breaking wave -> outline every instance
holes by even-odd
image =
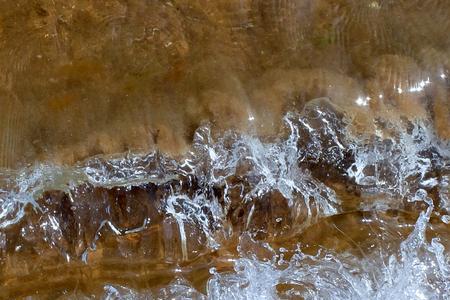
[[[375,134],[359,134],[352,130],[349,114],[325,98],[310,101],[300,113],[289,112],[284,118],[285,128],[277,137],[263,138],[231,131],[218,135],[208,123],[196,130],[191,151],[182,159],[174,159],[157,152],[141,155],[128,153],[118,157],[95,157],[71,168],[46,165],[32,166],[19,171],[3,170],[0,174],[0,242],[17,252],[57,253],[67,264],[77,262],[86,267],[110,258],[98,258],[98,249],[111,249],[111,256],[121,262],[134,257],[144,258],[152,265],[165,264],[173,281],[162,286],[128,287],[109,277],[96,283],[103,288],[97,294],[106,299],[188,298],[209,299],[381,299],[392,296],[400,299],[450,299],[449,216],[449,145],[437,138],[429,120],[404,120],[395,124],[387,120],[375,119]],[[191,283],[186,274],[197,268],[204,269],[208,275],[201,283]],[[63,297],[91,296],[82,291],[66,289]],[[148,241],[134,244],[131,240],[146,236]],[[334,234],[339,235],[344,243],[333,240]],[[33,274],[29,269],[17,277]],[[146,243],[159,243],[159,250]],[[5,250],[2,257],[14,256]],[[37,257],[32,263],[42,263]]]

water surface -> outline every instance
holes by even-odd
[[[119,1],[30,1],[0,2],[0,297],[38,299],[183,299],[387,299],[450,299],[449,235],[450,117],[450,2],[442,0],[374,1],[361,0]]]

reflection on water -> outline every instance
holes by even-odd
[[[237,1],[18,1],[0,4],[0,298],[67,299],[183,299],[383,299],[394,296],[400,299],[447,299],[450,294],[450,178],[450,80],[450,2],[442,0],[374,1],[363,0]]]

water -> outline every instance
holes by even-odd
[[[3,279],[8,288],[2,292],[5,297],[17,297],[37,292],[70,297],[90,296],[119,297],[167,297],[171,293],[177,297],[223,299],[283,298],[380,299],[397,293],[400,298],[444,298],[449,295],[448,226],[445,222],[448,201],[443,198],[447,182],[448,147],[429,130],[430,123],[417,123],[407,132],[398,126],[398,140],[391,138],[369,144],[348,132],[349,126],[345,113],[325,98],[310,101],[301,113],[288,113],[285,118],[285,137],[270,141],[230,131],[215,140],[207,123],[195,132],[193,149],[185,159],[178,161],[157,153],[141,156],[130,154],[122,158],[93,158],[69,169],[38,165],[4,177],[8,189],[3,190],[1,226],[4,246]],[[348,177],[346,186],[329,187],[324,182],[338,182]],[[49,275],[59,269],[68,272],[62,279],[59,274]],[[317,163],[328,168],[326,172],[315,170]],[[375,169],[376,173],[365,173],[368,168]],[[441,173],[434,178],[437,166]]]
[[[0,233],[0,299],[387,299],[450,299],[450,155],[449,132],[450,2],[437,0],[415,1],[308,0],[296,1],[136,1],[95,3],[88,1],[21,1],[0,3]]]

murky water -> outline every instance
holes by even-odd
[[[381,1],[352,0],[186,1],[49,1],[0,2],[0,299],[389,299],[450,299],[450,73],[450,2],[437,0]]]

